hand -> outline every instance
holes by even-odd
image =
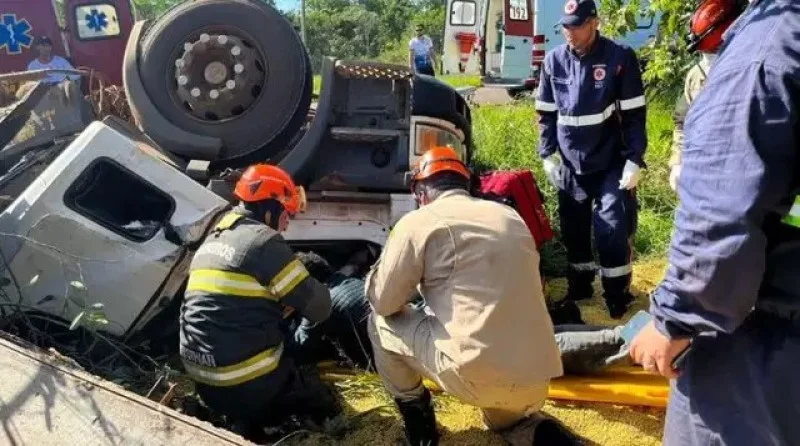
[[[557,187],[561,180],[561,162],[560,157],[556,154],[554,154],[544,159],[543,164],[543,168],[547,177],[551,184]]]
[[[690,339],[669,339],[657,330],[652,320],[634,339],[631,344],[630,351],[630,355],[634,362],[643,366],[644,369],[650,373],[659,374],[669,379],[676,378],[680,372],[672,368],[671,364],[675,358],[679,354],[688,347],[690,343]]]
[[[677,191],[677,183],[681,173],[681,165],[675,165],[677,166],[673,166],[670,172],[669,181],[670,187],[671,187],[673,191]]]
[[[620,189],[629,190],[635,188],[638,183],[640,176],[640,172],[641,168],[636,164],[630,161],[626,161],[620,182]]]

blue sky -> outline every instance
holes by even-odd
[[[291,10],[298,9],[300,4],[300,0],[276,0],[275,3],[278,9],[283,10]]]

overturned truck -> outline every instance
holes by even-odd
[[[71,324],[101,308],[103,322],[96,330],[127,343],[177,331],[177,312],[192,255],[208,231],[233,203],[232,187],[243,168],[254,162],[274,162],[287,170],[306,191],[309,209],[295,219],[285,237],[296,249],[312,248],[332,258],[344,257],[367,244],[380,248],[395,222],[416,206],[406,184],[411,165],[434,144],[452,146],[469,163],[472,147],[470,110],[464,98],[452,88],[432,78],[414,75],[402,66],[324,58],[319,99],[311,104],[313,84],[309,56],[295,30],[275,9],[256,0],[200,1],[181,3],[153,23],[136,22],[128,41],[123,66],[124,89],[137,127],[112,117],[97,121],[79,104],[85,128],[51,126],[48,138],[18,138],[18,130],[40,118],[40,101],[52,87],[40,83],[4,113],[0,127],[0,197],[0,251],[4,296],[21,311],[46,315]]]

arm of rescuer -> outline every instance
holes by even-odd
[[[642,76],[637,56],[633,49],[626,47],[622,47],[623,55],[622,64],[618,67],[619,73],[619,94],[618,99],[619,113],[623,138],[623,155],[626,160],[634,163],[642,168],[646,167],[644,157],[648,142],[646,130],[646,100]]]
[[[282,304],[293,309],[301,316],[313,323],[322,322],[330,316],[332,303],[329,290],[326,286],[310,276],[308,271],[302,263],[293,253],[280,234],[275,234],[261,244],[261,248],[257,250],[258,256],[257,279],[265,285]]]
[[[535,107],[538,114],[538,123],[540,132],[538,152],[541,158],[545,159],[556,153],[558,149],[557,128],[558,107],[553,92],[551,80],[553,53],[549,52],[545,58],[542,66],[535,104]]]
[[[755,305],[765,272],[767,239],[762,228],[768,212],[777,208],[788,195],[800,145],[798,106],[800,95],[800,79],[788,75],[780,69],[760,62],[748,64],[739,69],[728,70],[709,82],[706,87],[715,91],[693,104],[687,119],[687,131],[682,157],[682,176],[678,191],[680,199],[669,257],[669,267],[663,280],[651,297],[651,310],[656,328],[668,338],[692,337],[702,332],[732,332],[738,328]]]
[[[417,286],[422,282],[424,267],[424,248],[411,234],[415,227],[407,215],[400,219],[391,232],[379,259],[372,267],[365,279],[365,294],[376,314],[382,316],[389,316],[402,310],[406,304],[414,300],[417,294]]]

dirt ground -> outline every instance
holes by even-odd
[[[402,436],[402,426],[398,413],[375,375],[363,375],[336,384],[346,402],[346,425],[341,427],[342,434],[336,435],[300,434],[280,444],[333,444],[394,445]],[[604,446],[659,445],[663,430],[664,410],[655,408],[615,406],[606,404],[574,403],[548,401],[544,410],[593,443]],[[461,404],[447,395],[435,394],[437,420],[443,433],[442,445],[504,445],[500,437],[485,430],[481,425],[479,411],[475,408]],[[633,290],[638,300],[623,320],[627,319],[640,309],[647,309],[647,297],[663,275],[665,264],[661,261],[644,261],[635,265]],[[580,303],[584,318],[589,324],[614,325],[614,321],[609,318],[600,297],[599,282],[595,287],[598,292],[593,300]],[[552,299],[559,300],[564,296],[566,285],[564,279],[549,280],[545,290]]]

